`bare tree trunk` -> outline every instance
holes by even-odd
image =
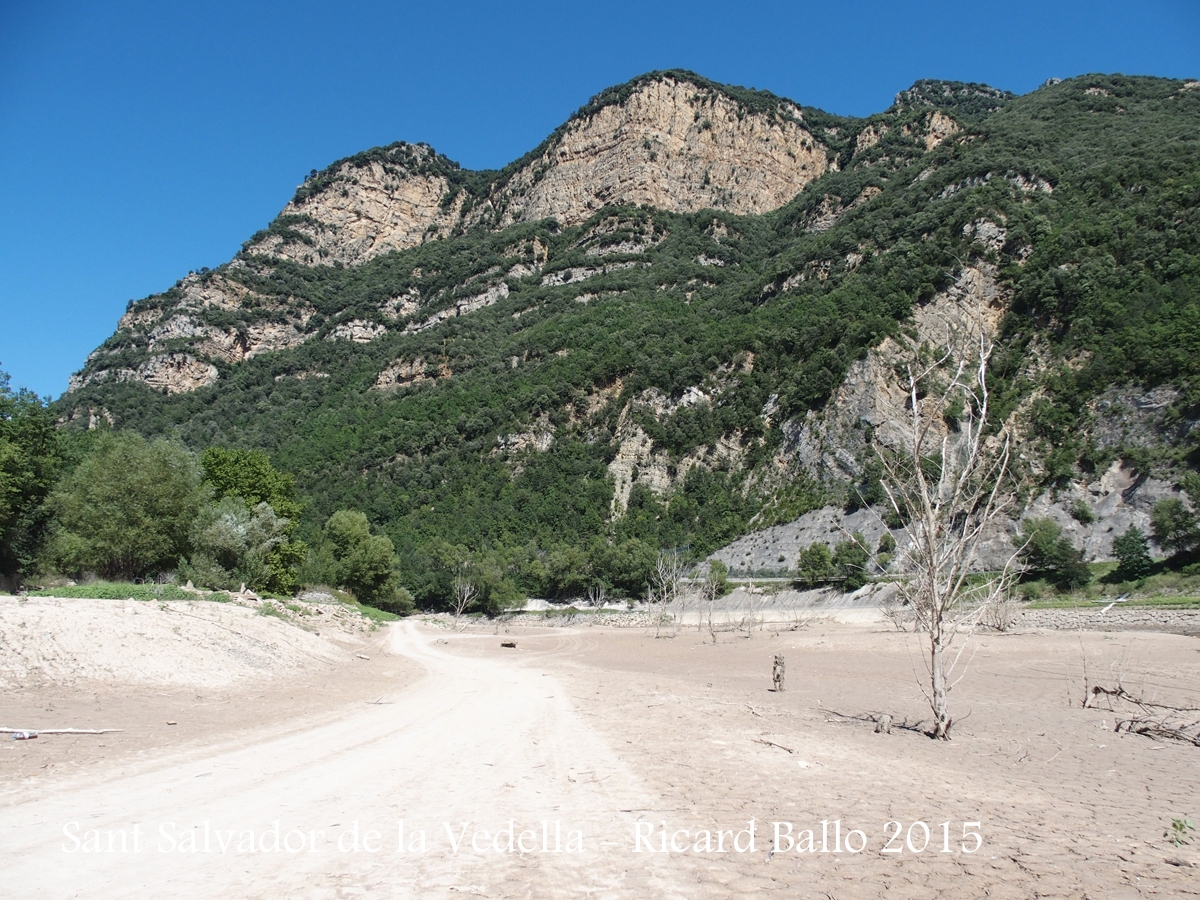
[[[754,583],[752,577],[749,581],[749,612],[747,620],[747,637],[752,639],[755,617],[755,611],[754,607],[755,601]]]
[[[461,617],[467,610],[477,595],[478,591],[474,584],[465,577],[460,576],[453,582],[454,600],[454,619],[456,630],[461,632],[465,626],[460,624]]]
[[[931,639],[931,671],[932,709],[934,716],[934,738],[948,740],[952,721],[949,717],[947,696],[948,690],[944,665],[942,639],[938,636]]]
[[[655,625],[655,638],[659,637],[668,608],[678,616],[678,607],[683,599],[681,595],[681,584],[684,572],[682,563],[677,552],[673,550],[659,553],[654,576],[654,586],[651,590],[651,596],[657,595],[658,608]],[[677,633],[679,624],[677,620],[675,630]]]

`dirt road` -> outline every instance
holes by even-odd
[[[241,675],[234,688],[158,689],[144,681],[41,682],[0,694],[0,719],[123,727],[122,735],[2,742],[0,749],[0,881],[7,897],[294,898],[715,898],[758,897],[892,900],[941,896],[1105,898],[1200,897],[1200,845],[1173,846],[1161,836],[1174,817],[1197,819],[1200,784],[1194,746],[1113,733],[1116,710],[1080,707],[1084,675],[1181,706],[1200,707],[1200,642],[1177,634],[984,633],[973,638],[969,674],[954,691],[955,740],[931,742],[917,724],[928,712],[915,677],[921,636],[869,626],[819,621],[797,631],[712,638],[693,629],[659,640],[643,629],[521,627],[488,621],[461,633],[411,622],[320,644],[313,658],[271,651],[282,662],[271,680]],[[157,627],[114,607],[109,615],[138,625],[122,633],[121,654],[174,653]],[[295,626],[276,621],[258,637],[266,648],[294,639]],[[39,646],[56,632],[25,609],[26,629]],[[787,655],[787,691],[770,690],[774,655]],[[892,735],[876,734],[872,717],[884,711],[895,717]],[[233,630],[264,627],[262,616],[226,622]]]
[[[633,824],[651,802],[641,794],[631,773],[575,711],[557,680],[531,664],[447,654],[436,635],[404,622],[392,627],[392,651],[419,661],[429,674],[403,691],[310,730],[290,732],[267,725],[236,747],[206,747],[175,760],[158,753],[126,773],[40,790],[36,798],[13,797],[0,811],[0,849],[5,893],[10,896],[113,898],[134,896],[276,898],[495,896],[684,897],[679,862],[635,858],[619,849],[630,843]],[[455,643],[484,639],[454,636]]]

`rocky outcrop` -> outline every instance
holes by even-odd
[[[247,243],[244,253],[318,265],[358,265],[380,255],[448,235],[458,226],[488,225],[501,228],[519,222],[553,218],[566,225],[578,224],[606,205],[642,205],[683,213],[709,208],[754,215],[779,208],[830,167],[830,150],[806,127],[799,107],[782,100],[771,113],[751,109],[716,87],[703,87],[685,78],[665,75],[640,80],[627,95],[574,118],[547,142],[543,151],[474,198],[457,166],[425,146],[400,143],[343,160],[303,185],[270,227]],[[640,252],[647,244],[629,241],[629,252]]]
[[[785,103],[779,116],[749,112],[730,96],[672,76],[645,80],[627,97],[570,122],[543,152],[496,189],[486,205],[498,214],[500,226],[550,217],[570,226],[581,222],[607,204],[643,205],[678,212],[694,212],[708,207],[743,214],[763,213],[780,207],[829,168],[828,149],[806,128],[799,108]]]
[[[864,358],[851,365],[844,380],[824,409],[809,412],[803,420],[784,423],[785,444],[777,464],[782,472],[794,466],[818,478],[840,480],[858,478],[866,447],[865,436],[869,428],[874,440],[896,448],[904,446],[908,396],[895,374],[895,367],[907,359],[906,348],[889,337]],[[962,358],[962,341],[982,328],[985,334],[993,335],[1007,307],[1007,299],[997,283],[995,267],[982,263],[963,269],[952,286],[913,312],[918,344],[945,347],[948,340]]]
[[[382,371],[376,381],[375,388],[382,390],[396,390],[423,382],[432,380],[426,373],[426,363],[421,357],[410,360],[399,359],[392,365]],[[443,369],[444,375],[440,373],[437,377],[446,377],[450,374],[447,369]]]
[[[368,343],[387,333],[388,329],[384,326],[378,323],[360,319],[355,319],[336,325],[325,339],[330,341],[347,340],[357,343]]]
[[[610,508],[611,517],[618,518],[625,513],[634,484],[640,484],[662,498],[668,495],[673,488],[682,483],[691,469],[700,466],[710,469],[720,466],[732,469],[740,468],[746,454],[739,433],[722,436],[710,447],[701,447],[674,461],[664,449],[655,447],[652,440],[638,422],[636,412],[644,411],[661,421],[681,409],[702,404],[710,405],[728,385],[730,372],[751,372],[753,367],[753,354],[747,354],[733,366],[722,366],[704,387],[695,386],[685,389],[678,398],[669,398],[656,389],[648,389],[624,406],[618,418],[615,437],[619,446],[607,469],[615,485]]]
[[[438,311],[421,323],[412,323],[405,329],[409,332],[420,332],[433,327],[448,319],[466,315],[476,310],[490,306],[509,296],[510,290],[505,281],[489,287],[481,293],[461,298],[448,308]]]
[[[1157,500],[1181,496],[1168,483],[1140,476],[1130,464],[1118,460],[1100,477],[1088,483],[1077,482],[1056,493],[1039,495],[1015,518],[1001,517],[985,536],[978,550],[978,568],[992,571],[1003,567],[1015,551],[1014,537],[1022,520],[1029,518],[1048,518],[1057,524],[1074,546],[1082,550],[1087,561],[1112,560],[1112,539],[1134,526],[1149,534],[1150,511]],[[712,556],[739,572],[794,571],[799,552],[813,543],[825,543],[831,548],[857,531],[873,550],[886,530],[880,510],[860,509],[848,514],[838,506],[827,506],[811,511],[788,523],[756,531],[718,550]],[[902,552],[908,541],[905,530],[899,529],[892,532]],[[1080,506],[1086,508],[1091,521],[1081,521]]]
[[[246,252],[315,265],[343,264],[356,265],[393,250],[402,250],[448,233],[459,221],[464,194],[455,195],[446,171],[458,168],[427,147],[399,144],[371,155],[345,160],[320,175],[319,185],[302,188],[269,229],[246,246]]]
[[[197,359],[188,354],[174,353],[152,357],[136,369],[126,368],[103,369],[87,375],[76,374],[72,376],[68,391],[75,391],[93,382],[108,381],[119,382],[138,381],[153,389],[172,394],[189,392],[215,383],[218,379],[218,371],[215,365]]]
[[[926,130],[924,141],[926,150],[930,151],[961,130],[959,124],[951,117],[939,111],[935,111],[930,116],[926,124]]]
[[[115,339],[89,356],[87,369],[72,376],[67,392],[75,391],[87,384],[103,381],[125,382],[134,381],[170,393],[186,392],[214,383],[219,375],[214,362],[235,364],[263,354],[294,348],[313,336],[306,327],[314,311],[305,304],[264,298],[224,273],[202,275],[192,274],[179,282],[174,291],[133,305],[119,321]],[[109,358],[119,358],[120,348],[130,346],[142,348],[149,358],[137,367],[121,363],[105,364]],[[242,314],[249,320],[238,326],[216,326],[205,321],[213,311]],[[262,321],[263,314],[272,318]]]

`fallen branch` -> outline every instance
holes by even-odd
[[[761,739],[752,739],[756,742],[766,745],[775,747],[784,750],[790,754],[794,754],[794,750],[785,746],[781,745],[769,740]]]
[[[1120,684],[1112,690],[1099,685],[1092,687],[1089,701],[1101,698],[1107,701],[1108,709],[1117,711],[1112,704],[1114,699],[1135,708],[1137,713],[1116,721],[1114,729],[1116,733],[1138,734],[1152,738],[1169,739],[1200,746],[1200,719],[1193,719],[1194,714],[1200,713],[1200,708],[1175,706],[1146,700],[1130,694]]]
[[[1121,720],[1116,723],[1114,731],[1120,733],[1138,734],[1154,738],[1163,738],[1181,741],[1200,747],[1200,720],[1187,723],[1174,723],[1163,717],[1137,716],[1129,719]]]
[[[77,734],[94,735],[123,732],[123,729],[77,729],[73,728],[59,729],[24,729],[0,728],[0,733],[5,733],[12,734],[29,732],[41,735],[56,734]]]

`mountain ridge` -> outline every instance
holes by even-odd
[[[495,554],[505,579],[554,593],[529,572],[544,552],[580,553],[605,572],[641,564],[638,548],[687,545],[703,555],[745,534],[872,492],[869,437],[884,434],[895,413],[882,395],[887,343],[974,303],[992,311],[998,412],[1020,421],[1030,483],[1103,510],[1086,541],[1096,554],[1107,553],[1110,523],[1145,521],[1145,508],[1087,492],[1089,484],[1129,485],[1123,472],[1156,473],[1155,491],[1169,491],[1172,474],[1191,465],[1200,327],[1197,305],[1200,94],[1190,81],[1085,75],[1015,98],[970,85],[918,82],[886,112],[836,121],[798,107],[828,166],[785,202],[763,213],[603,204],[575,223],[554,218],[464,221],[457,196],[459,222],[405,248],[319,263],[246,251],[217,271],[190,275],[171,290],[131,305],[118,331],[93,357],[59,404],[64,420],[77,427],[108,420],[149,433],[176,433],[189,444],[261,446],[310,493],[312,523],[344,503],[365,509],[409,555],[415,594],[433,596],[449,545]],[[498,196],[495,186],[418,147],[400,155],[471,197]],[[703,134],[689,81],[680,135]]]

